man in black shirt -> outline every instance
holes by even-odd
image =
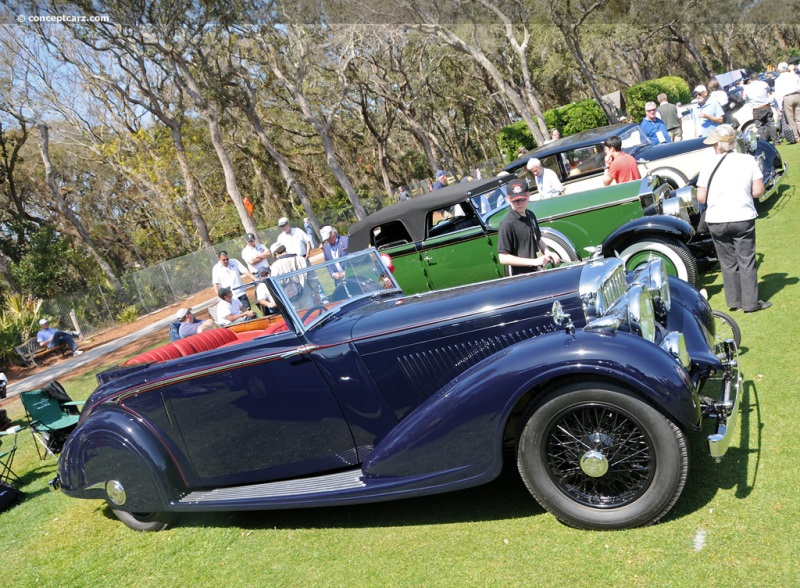
[[[536,271],[549,263],[556,264],[560,263],[560,257],[554,252],[548,252],[546,245],[541,236],[537,221],[533,213],[527,210],[529,196],[526,182],[522,180],[513,180],[507,184],[507,196],[511,209],[499,226],[498,239],[499,262],[507,266],[511,276]],[[536,257],[540,251],[542,256]]]

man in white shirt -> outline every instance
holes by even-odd
[[[749,76],[743,76],[743,98],[752,105],[753,113],[753,117],[760,139],[765,140],[769,140],[774,144],[778,144],[779,142],[773,119],[772,106],[773,101],[769,85],[765,82],[759,79],[751,80]]]
[[[219,262],[215,264],[212,270],[212,282],[216,290],[223,288],[228,288],[235,292],[240,302],[245,308],[250,309],[250,303],[244,291],[244,287],[241,278],[242,275],[250,276],[251,280],[255,281],[253,274],[242,265],[234,259],[230,259],[226,251],[219,252]]]
[[[264,244],[256,243],[256,235],[252,233],[246,233],[246,245],[242,250],[242,257],[251,273],[257,274],[260,268],[264,267],[269,268],[269,263],[266,258],[272,255]]]
[[[269,267],[261,267],[258,272],[259,282],[256,288],[256,299],[258,304],[265,316],[269,314],[273,314],[277,312],[276,304],[270,294],[267,286],[264,280],[269,277],[271,272]]]
[[[538,190],[538,195],[531,194],[531,200],[536,200],[550,198],[562,195],[565,190],[557,175],[553,170],[543,167],[540,160],[536,158],[530,158],[527,163],[527,168],[535,180]]]
[[[798,128],[800,128],[800,76],[793,72],[789,72],[789,67],[786,62],[782,62],[778,65],[778,69],[781,73],[775,81],[773,95],[780,111],[785,114],[789,125],[794,134],[795,141],[798,141]]]
[[[277,239],[277,242],[283,244],[289,254],[293,254],[308,259],[312,245],[308,236],[304,231],[297,228],[292,228],[287,217],[281,217],[279,221],[278,225],[281,232]]]
[[[216,307],[216,320],[219,325],[225,326],[242,322],[255,317],[255,312],[249,309],[243,310],[241,304],[238,299],[234,298],[231,289],[227,287],[223,287],[218,290],[218,296],[220,300]]]

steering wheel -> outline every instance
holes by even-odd
[[[320,316],[329,309],[323,305],[319,304],[315,305],[305,312],[301,320],[304,324],[308,324],[310,316],[316,311],[320,311]]]

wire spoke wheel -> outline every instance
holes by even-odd
[[[531,403],[522,419],[517,449],[517,462],[522,479],[537,502],[563,522],[577,528],[601,530],[631,528],[655,523],[671,509],[682,492],[688,472],[688,453],[685,435],[678,426],[647,402],[630,391],[606,382],[583,381],[555,388]]]
[[[581,504],[597,507],[615,507],[627,504],[637,499],[649,485],[652,479],[655,458],[651,441],[640,426],[629,416],[609,406],[594,405],[581,407],[567,412],[555,420],[547,437],[547,458],[550,476],[560,490]]]

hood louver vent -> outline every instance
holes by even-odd
[[[555,330],[555,325],[511,332],[501,335],[477,339],[471,342],[448,345],[398,357],[400,368],[409,383],[416,382],[416,392],[424,398],[428,398],[456,377],[486,358],[514,344]]]

